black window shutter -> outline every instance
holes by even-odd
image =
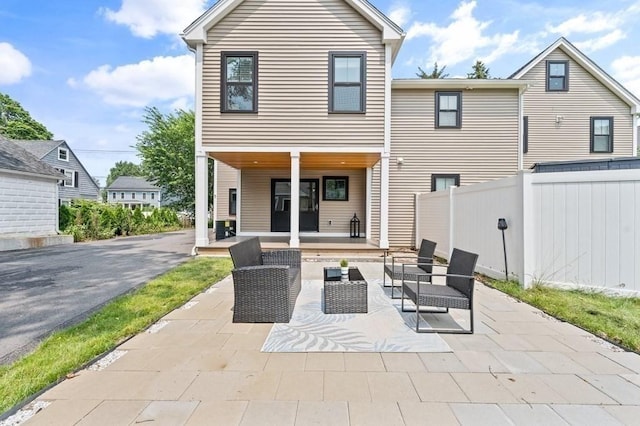
[[[65,178],[63,177],[59,184],[59,186],[64,186],[65,180]],[[62,168],[58,169],[56,170],[58,170],[64,175],[65,172],[64,169],[60,169]]]
[[[76,170],[74,173],[74,187],[77,188],[79,187],[78,178],[79,178],[79,174]]]

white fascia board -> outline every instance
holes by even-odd
[[[0,172],[3,173],[14,175],[44,179],[57,180],[55,181],[63,180],[65,176],[56,177],[58,176],[35,173],[19,171],[8,169],[0,169]]]
[[[529,80],[499,79],[431,79],[411,78],[413,79],[394,79],[392,82],[392,89],[437,89],[441,90],[448,89],[463,89],[467,90],[480,89],[511,89],[526,90],[535,83]]]
[[[182,39],[191,47],[195,47],[198,43],[207,43],[207,31],[232,11],[245,0],[219,0],[217,3],[205,12],[183,31],[181,35]]]
[[[288,153],[292,152],[309,153],[380,153],[384,152],[384,147],[333,147],[329,148],[325,147],[314,147],[300,146],[290,147],[247,146],[233,146],[227,145],[225,146],[203,146],[202,148],[203,152],[279,152],[284,152]]]

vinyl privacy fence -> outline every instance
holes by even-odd
[[[478,272],[497,278],[505,278],[505,265],[501,232],[497,227],[498,218],[505,218],[508,225],[505,235],[509,276],[527,287],[537,282],[571,288],[586,287],[619,294],[640,295],[640,170],[609,170],[605,171],[542,173],[522,172],[509,178],[437,192],[416,194],[416,246],[423,237],[438,242],[436,254],[446,258],[454,247],[479,253]]]

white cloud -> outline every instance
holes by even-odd
[[[434,23],[426,23],[416,22],[409,29],[407,33],[407,40],[425,36],[434,40],[430,50],[430,57],[427,62],[432,63],[437,61],[439,64],[451,66],[476,57],[483,56],[478,52],[481,50],[490,52],[485,56],[487,62],[495,59],[513,49],[518,39],[518,30],[511,33],[497,34],[490,36],[485,34],[492,21],[478,21],[472,14],[478,2],[473,1],[463,1],[451,15],[452,21],[447,27],[441,27]]]
[[[125,65],[114,68],[108,65],[104,65],[92,71],[82,79],[82,84],[100,95],[107,104],[141,107],[145,106],[155,101],[173,101],[185,97],[190,97],[194,95],[195,79],[194,60],[192,55],[188,54],[174,57],[156,57],[151,60],[145,60],[138,63]],[[69,79],[69,85],[78,87],[79,83],[74,79]]]
[[[576,47],[577,47],[587,53],[590,53],[595,51],[604,49],[608,47],[625,38],[626,38],[626,34],[620,29],[615,29],[615,30],[604,35],[603,36],[575,43]]]
[[[0,42],[0,71],[0,85],[8,85],[20,82],[23,78],[27,77],[31,74],[32,68],[30,60],[23,53],[16,49],[11,44],[4,42]]]
[[[122,6],[116,11],[106,8],[99,10],[108,20],[128,27],[134,35],[145,38],[151,38],[160,33],[177,35],[206,10],[207,0],[122,0]]]
[[[637,96],[640,97],[640,56],[623,56],[613,61],[612,68],[614,77],[628,89]]]
[[[395,23],[399,26],[402,27],[407,23],[411,17],[412,13],[411,9],[408,6],[399,4],[394,4],[391,8],[388,13],[388,17]]]
[[[622,22],[622,16],[618,13],[607,14],[600,12],[594,12],[590,14],[580,14],[563,22],[556,26],[547,25],[547,31],[564,36],[569,36],[575,33],[595,33],[614,30],[619,27]]]

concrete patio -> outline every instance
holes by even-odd
[[[231,319],[233,296],[230,276],[165,318],[166,325],[155,332],[141,333],[117,348],[127,352],[101,371],[84,370],[41,395],[37,400],[51,402],[24,425],[103,425],[152,424],[291,425],[324,424],[328,425],[511,424],[640,424],[640,356],[616,348],[580,329],[547,317],[535,308],[519,302],[481,284],[476,285],[476,333],[472,335],[442,335],[454,352],[446,353],[263,353],[259,351],[272,326],[268,324],[232,324]],[[354,262],[369,280],[382,277],[382,262]],[[304,262],[303,279],[321,279],[323,262]]]

